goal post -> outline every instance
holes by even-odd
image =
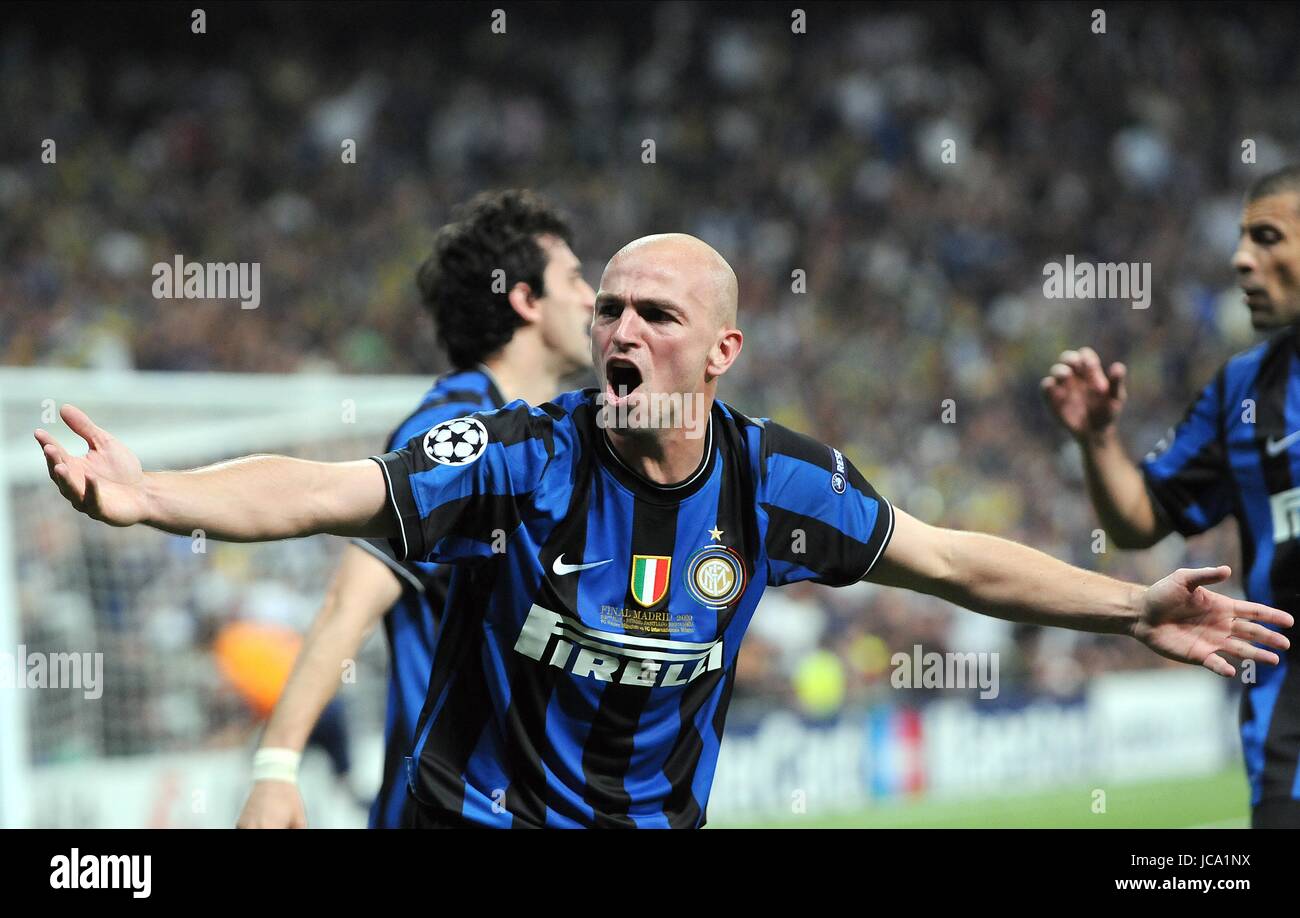
[[[0,684],[0,828],[24,828],[30,825],[27,804],[29,758],[26,711],[18,691]],[[16,579],[17,565],[13,534],[9,476],[10,462],[7,453],[0,465],[0,651],[18,647],[20,631]],[[0,445],[9,440],[4,427],[4,413],[0,411]]]
[[[165,534],[143,527],[111,529],[71,510],[51,482],[32,430],[45,427],[75,454],[86,448],[57,415],[61,404],[74,403],[136,452],[145,468],[190,468],[249,453],[279,453],[323,461],[362,458],[382,451],[385,437],[414,409],[432,381],[428,377],[120,372],[0,367],[0,826],[89,825],[233,825],[230,783],[211,776],[256,734],[257,720],[223,678],[213,659],[213,633],[231,620],[271,621],[301,630],[319,605],[343,540],[327,536],[243,546]],[[348,696],[355,729],[381,728],[384,692],[376,686]],[[132,762],[141,763],[123,792],[100,795],[88,775],[133,773]],[[384,656],[373,644],[356,681],[382,684]]]

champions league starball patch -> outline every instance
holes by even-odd
[[[746,584],[745,565],[735,549],[719,545],[712,545],[702,548],[691,555],[687,562],[684,575],[685,585],[691,596],[704,606],[716,610],[724,608],[736,601],[743,592]]]
[[[438,463],[451,466],[461,466],[469,464],[481,456],[488,442],[488,434],[483,424],[474,417],[463,417],[442,422],[429,430],[424,439],[423,448],[429,458]]]

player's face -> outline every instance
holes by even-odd
[[[564,241],[554,236],[542,235],[537,241],[549,258],[543,277],[544,296],[537,301],[541,309],[540,327],[546,347],[559,358],[561,375],[591,365],[591,353],[588,340],[588,330],[592,320],[595,293],[583,276],[580,262]]]
[[[596,311],[591,336],[593,362],[605,402],[616,409],[626,401],[630,411],[639,403],[646,407],[651,395],[693,394],[705,391],[707,365],[718,331],[715,290],[706,273],[692,268],[688,258],[675,259],[652,246],[614,259],[607,267],[596,296]]]
[[[1252,325],[1257,329],[1277,328],[1300,321],[1300,194],[1288,192],[1268,196],[1247,203],[1243,212],[1240,241],[1231,263],[1238,274],[1238,284],[1245,294],[1245,304],[1250,309]]]

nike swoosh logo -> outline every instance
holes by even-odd
[[[563,554],[554,561],[553,570],[556,575],[565,575],[571,573],[585,570],[609,563],[614,559],[607,559],[600,561],[582,564],[567,564],[563,562]]]
[[[1284,451],[1293,443],[1300,439],[1300,431],[1296,431],[1277,442],[1270,436],[1265,445],[1268,456],[1274,457]]]

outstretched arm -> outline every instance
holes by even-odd
[[[250,456],[188,471],[144,472],[137,457],[123,444],[96,424],[81,410],[65,404],[60,416],[90,446],[87,455],[75,458],[44,429],[34,435],[42,447],[51,479],[75,508],[93,518],[119,527],[141,523],[169,532],[187,535],[200,528],[209,538],[244,542],[273,540],[323,533],[376,537],[397,536],[396,523],[386,511],[387,496],[382,469],[371,460],[334,463],[314,462],[279,456]]]
[[[1129,584],[1074,567],[1028,547],[992,536],[928,526],[895,508],[895,529],[887,550],[867,578],[875,582],[930,594],[978,612],[1007,620],[1087,631],[1130,635],[1166,658],[1204,666],[1219,675],[1234,676],[1236,671],[1219,653],[1276,665],[1278,655],[1253,643],[1283,651],[1289,647],[1288,638],[1265,627],[1266,623],[1288,628],[1294,623],[1291,615],[1259,604],[1231,599],[1204,588],[1230,577],[1230,568],[1181,569],[1150,587]]]
[[[321,608],[306,635],[288,682],[275,706],[259,744],[259,750],[281,750],[293,758],[300,754],[322,713],[339,688],[344,660],[353,659],[367,636],[402,593],[395,574],[381,561],[355,545],[347,546]],[[301,796],[291,770],[276,777],[257,777],[238,821],[238,828],[306,828],[306,816]]]

